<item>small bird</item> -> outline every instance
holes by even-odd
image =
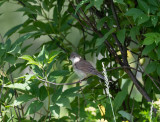
[[[104,75],[103,77],[102,73],[98,72],[88,61],[84,60],[81,56],[74,52],[72,52],[70,56],[70,59],[72,62],[73,67],[75,72],[79,77],[81,80],[89,75],[96,75],[100,78],[104,80]]]

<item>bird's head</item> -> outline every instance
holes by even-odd
[[[81,57],[81,56],[74,52],[72,52],[70,56],[70,60],[72,61],[72,64],[74,64],[80,61]]]

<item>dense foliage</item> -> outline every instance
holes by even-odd
[[[160,93],[160,9],[160,2],[156,0],[83,0],[0,0],[0,7],[9,2],[21,6],[15,12],[22,12],[27,19],[24,23],[20,23],[6,32],[0,44],[0,107],[0,121],[59,121],[97,121],[103,119],[109,121],[134,121],[159,121],[159,106],[158,102]],[[96,67],[98,71],[103,71],[102,61],[106,67],[107,77],[110,82],[109,87],[110,96],[105,91],[106,86],[104,82],[100,83],[98,77],[94,76],[89,77],[82,81],[79,80],[74,73],[71,63],[68,58],[72,51],[78,52],[83,58],[89,60],[88,55],[96,60]],[[26,52],[33,44],[23,45],[29,39],[37,39],[42,37],[49,37],[49,40],[41,45],[38,52],[34,52],[34,57]],[[11,41],[11,36],[18,32],[21,37]],[[24,71],[23,75],[16,77],[13,75],[14,71],[18,73]],[[78,37],[73,43],[68,37]],[[73,35],[75,30],[79,32],[79,35]]]

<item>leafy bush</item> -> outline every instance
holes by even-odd
[[[159,19],[160,14],[159,10],[160,4],[158,0],[138,0],[134,1],[130,0],[46,0],[1,0],[0,5],[1,6],[8,2],[22,6],[15,11],[22,12],[27,18],[24,23],[20,23],[16,26],[7,31],[3,37],[5,41],[0,43],[0,86],[1,90],[0,97],[0,120],[3,121],[88,121],[99,121],[103,120],[112,121],[140,121],[159,121],[159,108],[152,104],[159,99],[160,83],[160,34],[159,30],[160,26]],[[74,74],[70,63],[68,57],[72,51],[77,51],[83,58],[88,59],[88,54],[96,60],[96,66],[99,71],[103,71],[102,62],[104,63],[107,73],[107,78],[105,82],[99,83],[99,78],[95,76],[88,77],[80,81]],[[40,46],[38,51],[32,56],[28,53],[28,49],[33,45],[31,44],[24,46],[24,43],[30,39],[34,40],[43,36],[49,37],[49,41],[45,42]],[[18,32],[21,36],[16,40],[11,40],[11,36]],[[69,38],[69,36],[74,37],[80,36],[76,40],[77,46]],[[79,31],[80,35],[73,35],[75,30]],[[13,73],[17,73],[18,77],[14,77]],[[110,94],[107,94],[106,87],[108,88]],[[106,86],[107,80],[110,81],[108,86]]]

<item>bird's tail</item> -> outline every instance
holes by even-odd
[[[99,76],[98,77],[100,78],[104,80],[105,80],[105,79],[102,73],[97,71],[92,74]]]
[[[102,79],[105,80],[105,79],[102,73],[98,72],[97,76]]]

